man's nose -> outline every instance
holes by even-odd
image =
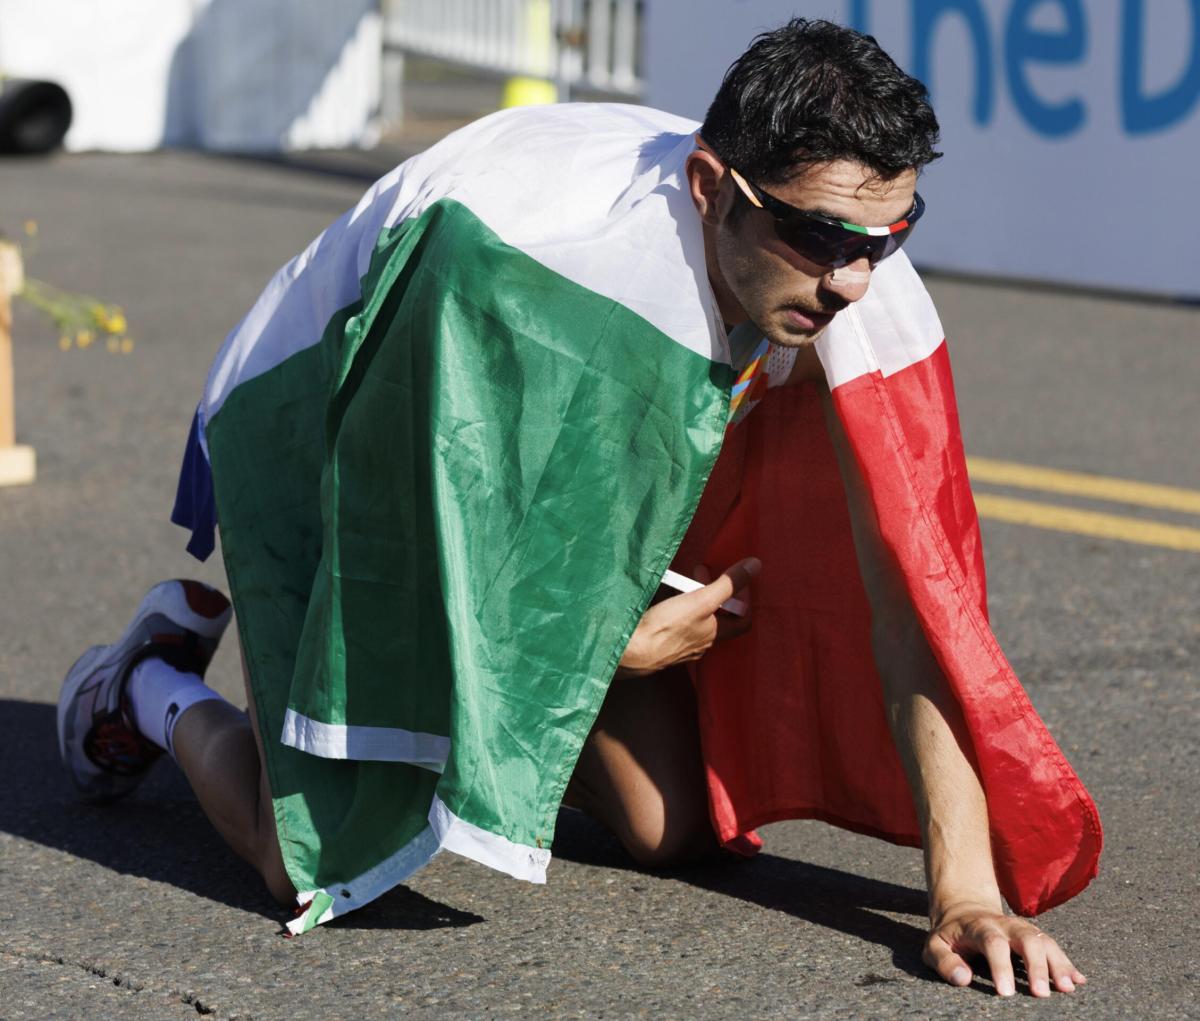
[[[865,295],[869,287],[872,267],[867,257],[863,256],[853,262],[829,271],[822,277],[823,287],[847,303],[855,302]]]

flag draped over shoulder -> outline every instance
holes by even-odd
[[[289,928],[298,932],[370,901],[446,848],[524,879],[543,882],[559,801],[628,638],[687,532],[724,440],[734,371],[707,277],[701,229],[682,173],[696,125],[652,110],[589,105],[510,111],[476,122],[396,169],[277,275],[220,351],[200,405],[176,518],[197,528],[191,548],[204,553],[203,520],[215,511],[259,722],[284,861],[305,910]],[[709,653],[698,690],[715,825],[728,841],[773,818],[812,815],[906,843],[918,840],[910,801],[882,713],[843,494],[804,389],[773,391],[733,431],[710,500],[732,493],[715,524],[710,563],[769,549],[752,635]],[[863,310],[842,312],[820,345],[836,404],[934,650],[964,706],[993,814],[993,837],[1005,891],[1021,909],[1062,899],[1083,886],[1100,844],[1094,809],[1027,703],[987,628],[977,527],[964,472],[944,347],[925,292],[901,252],[879,266]],[[800,519],[829,541],[791,546]]]
[[[782,818],[817,818],[899,843],[920,846],[921,838],[910,792],[888,726],[871,646],[869,605],[861,582],[841,478],[814,386],[771,389],[728,442],[698,514],[697,531],[684,554],[717,567],[753,552],[764,560],[754,593],[755,627],[748,635],[714,649],[697,665],[697,693],[714,823],[723,842],[752,839],[754,827]],[[928,642],[963,710],[988,807],[994,861],[1002,893],[1014,910],[1037,914],[1075,895],[1095,876],[1103,837],[1095,805],[1032,707],[988,625],[982,544],[967,475],[946,345],[933,305],[902,252],[878,266],[866,298],[840,313],[817,343],[833,402],[870,497],[883,542],[897,562]]]
[[[228,574],[260,721],[284,862],[308,909],[293,927],[299,931],[377,897],[445,847],[534,883],[543,881],[560,799],[622,651],[687,526],[723,439],[732,371],[705,272],[701,234],[682,176],[692,125],[649,111],[589,109],[583,130],[575,107],[498,114],[457,133],[380,181],[359,204],[279,273],[217,357],[200,410]]]

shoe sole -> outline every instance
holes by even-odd
[[[230,614],[228,601],[217,591],[190,581],[172,580],[157,584],[144,596],[129,624],[118,640],[110,645],[99,645],[89,648],[72,666],[65,677],[58,702],[56,718],[60,757],[77,790],[90,800],[112,800],[131,790],[140,778],[128,785],[115,783],[105,772],[85,779],[78,776],[67,753],[67,742],[76,738],[74,731],[74,715],[68,711],[73,705],[80,686],[102,667],[119,662],[145,643],[141,630],[146,621],[153,616],[162,616],[175,625],[195,632],[205,638],[218,639],[227,625]]]
[[[67,753],[67,744],[68,708],[74,704],[78,688],[93,673],[92,666],[109,646],[93,646],[84,652],[68,671],[61,690],[57,708],[57,731],[60,759],[78,789],[85,794],[87,789],[80,784]]]

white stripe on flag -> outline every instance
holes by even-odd
[[[502,836],[487,831],[457,816],[435,795],[429,814],[429,821],[441,847],[519,879],[538,884],[546,883],[546,869],[551,857],[550,850],[515,843]]]
[[[668,113],[625,105],[589,104],[586,114],[571,106],[503,110],[461,129],[380,179],[359,202],[274,276],[244,321],[228,336],[210,372],[203,405],[206,415],[213,418],[233,389],[319,341],[332,315],[356,300],[381,231],[418,216],[442,198],[464,205],[504,242],[576,284],[627,307],[677,343],[709,359],[728,362],[728,346],[707,277],[702,232],[683,171],[696,125]]]
[[[450,737],[396,728],[330,724],[315,720],[290,708],[286,712],[280,740],[285,745],[310,754],[325,758],[399,762],[427,768],[439,773],[443,771],[450,749]]]

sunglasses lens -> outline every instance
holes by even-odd
[[[884,243],[878,256],[874,261],[877,262],[891,255],[901,247],[912,233],[913,226],[911,225],[903,229],[878,240],[882,240]]]
[[[840,258],[842,250],[849,244],[856,246],[864,240],[860,235],[850,239],[843,229],[816,221],[798,218],[776,220],[776,231],[779,238],[804,258],[819,265],[829,265]]]
[[[806,259],[819,265],[834,268],[845,265],[866,257],[873,266],[900,248],[911,233],[912,225],[892,234],[880,236],[865,235],[822,222],[797,218],[776,221],[777,234],[781,240]]]

